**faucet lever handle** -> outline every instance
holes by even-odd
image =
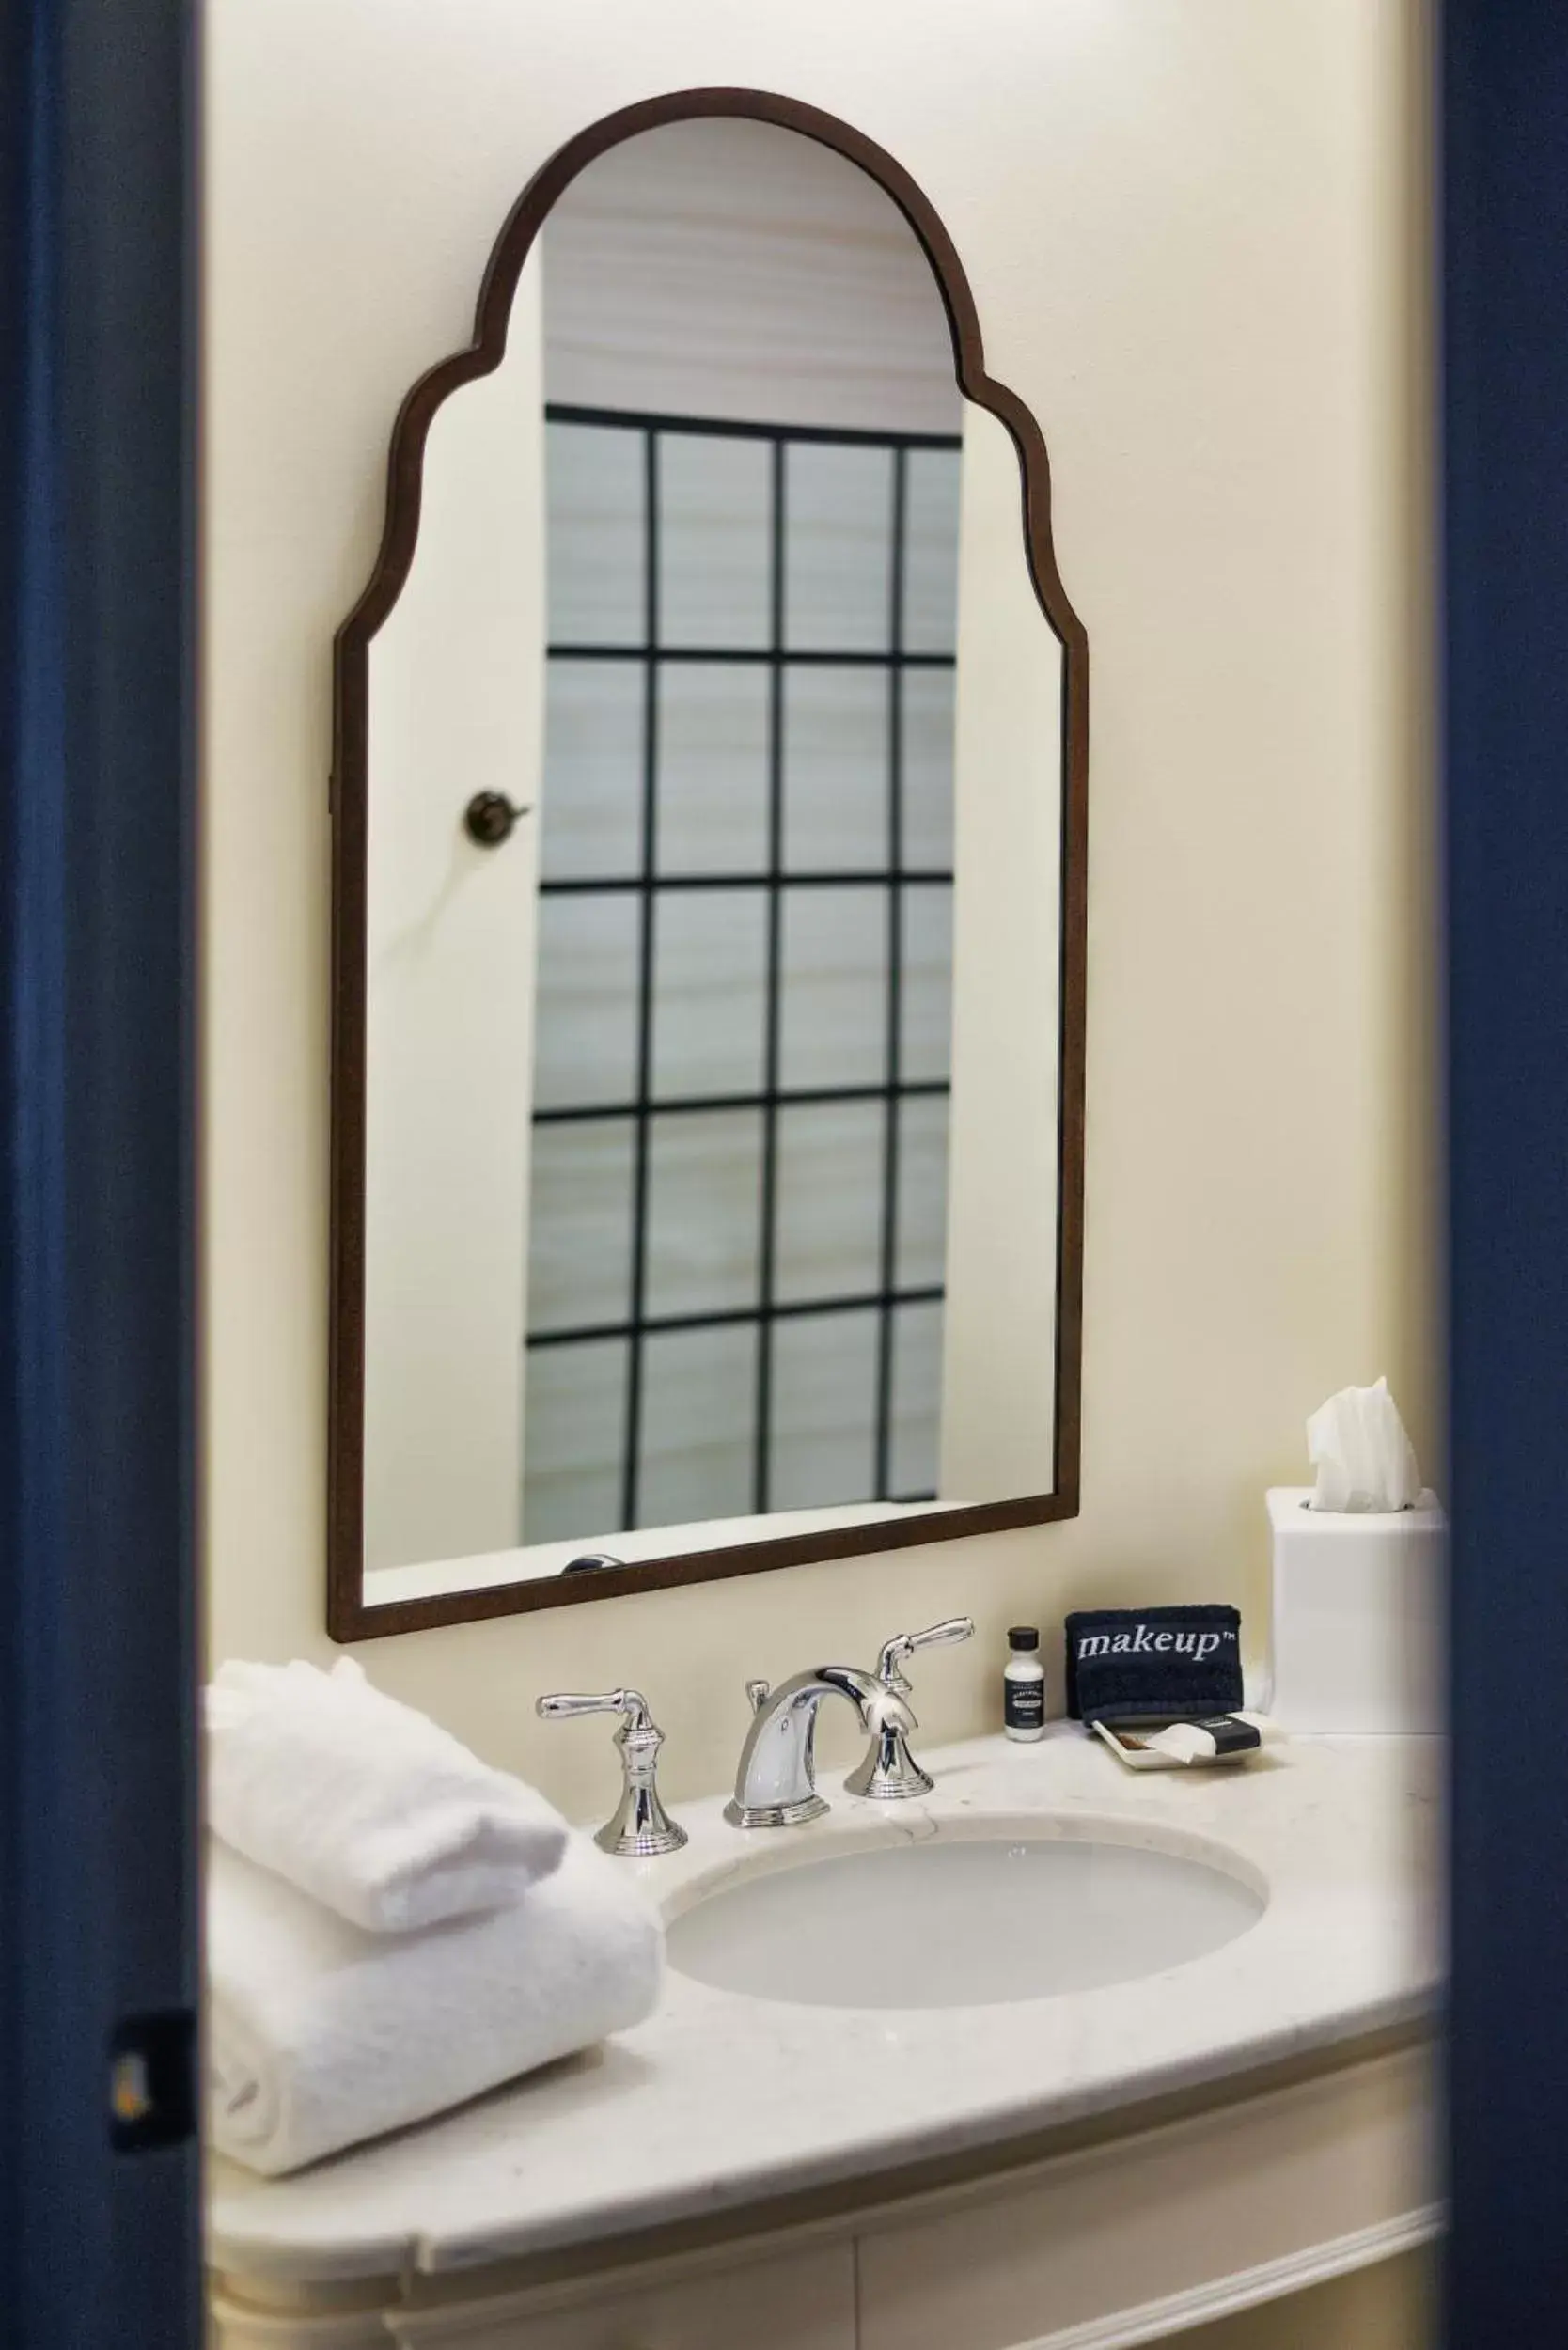
[[[542,1719],[565,1719],[591,1714],[618,1713],[622,1718],[614,1741],[621,1755],[624,1781],[620,1805],[593,1841],[617,1856],[650,1857],[681,1849],[687,1841],[686,1832],[666,1812],[656,1783],[657,1757],[665,1736],[653,1720],[646,1700],[636,1689],[623,1688],[598,1694],[557,1693],[539,1697],[535,1712]]]
[[[886,1686],[902,1695],[909,1695],[909,1684],[900,1668],[903,1661],[916,1652],[926,1648],[958,1643],[972,1637],[975,1628],[972,1617],[964,1616],[945,1620],[921,1631],[898,1635],[884,1645],[878,1660],[877,1676]]]
[[[745,1693],[754,1715],[760,1711],[769,1694],[770,1684],[764,1679],[748,1679],[745,1684]]]
[[[916,1726],[904,1708],[905,1723],[888,1719],[877,1725],[862,1762],[844,1780],[847,1794],[880,1800],[909,1799],[930,1792],[934,1782],[916,1761],[907,1745],[906,1729]],[[905,1659],[918,1650],[969,1639],[975,1629],[972,1617],[949,1618],[921,1631],[897,1635],[884,1645],[878,1660],[877,1680],[896,1700],[905,1700],[913,1693],[900,1668]]]
[[[645,1698],[635,1689],[620,1688],[599,1694],[558,1693],[541,1696],[536,1700],[536,1712],[541,1719],[571,1718],[590,1714],[616,1713],[623,1716],[624,1727],[630,1731],[644,1731],[652,1727],[651,1714]]]

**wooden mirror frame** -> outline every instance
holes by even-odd
[[[331,1164],[327,1631],[344,1642],[1068,1519],[1078,1514],[1080,1464],[1087,923],[1088,640],[1060,579],[1051,536],[1049,461],[1041,429],[1023,400],[986,373],[977,307],[952,242],[931,202],[896,159],[849,124],[800,102],[755,89],[714,87],[674,92],[627,106],[597,121],[562,146],[531,179],[502,227],[480,283],[473,342],[420,377],[404,399],[392,430],[383,540],[366,589],[335,637],[332,815]],[[1003,423],[1020,456],[1025,543],[1037,599],[1063,651],[1058,1204],[1053,1488],[1049,1493],[713,1548],[568,1577],[551,1576],[368,1607],[363,1599],[368,648],[404,588],[417,543],[425,443],[433,415],[450,395],[500,366],[520,271],[556,200],[583,169],[608,149],[655,126],[711,117],[748,118],[805,134],[858,165],[883,188],[909,224],[932,268],[949,324],[960,392]]]

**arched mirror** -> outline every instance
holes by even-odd
[[[651,102],[592,128],[544,166],[504,227],[484,277],[475,343],[414,386],[394,431],[385,533],[374,576],[337,643],[330,1629],[345,1638],[1064,1517],[1077,1508],[1088,654],[1052,556],[1045,446],[1023,403],[986,375],[976,309],[947,231],[898,164],[845,125],[760,93],[704,91]]]

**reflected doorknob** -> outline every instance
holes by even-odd
[[[463,812],[463,830],[476,845],[488,848],[498,847],[510,838],[519,819],[531,813],[530,806],[515,806],[503,793],[483,791],[472,796]]]

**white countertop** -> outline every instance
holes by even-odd
[[[1135,1776],[1074,1726],[1056,1723],[1035,1747],[994,1737],[922,1756],[938,1782],[925,1801],[892,1807],[851,1799],[824,1774],[832,1812],[805,1829],[743,1833],[722,1822],[722,1797],[678,1809],[692,1840],[682,1854],[635,1866],[671,1912],[758,1859],[788,1866],[844,1845],[974,1830],[976,1814],[1052,1822],[1081,1837],[1091,1821],[1114,1822],[1119,1841],[1182,1844],[1268,1890],[1260,1921],[1227,1946],[1183,1966],[1096,1990],[990,2007],[870,2011],[788,2005],[721,1992],[670,1972],[660,2011],[637,2030],[447,2116],[283,2180],[263,2181],[220,2160],[212,2167],[209,2259],[235,2279],[302,2283],[458,2270],[741,2207],[759,2199],[990,2145],[1419,2019],[1433,2009],[1439,1980],[1436,1855],[1441,1746],[1435,1738],[1281,1741],[1246,1765]]]

